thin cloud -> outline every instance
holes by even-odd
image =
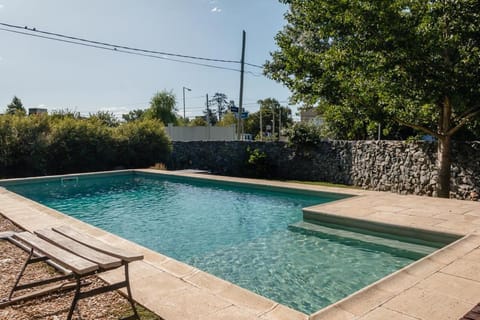
[[[112,113],[117,119],[122,119],[122,115],[125,114],[126,114],[130,111],[128,108],[124,107],[103,107],[105,108],[101,108],[100,111],[104,111]]]
[[[0,4],[0,10],[4,8],[4,5],[2,4]]]
[[[219,13],[223,10],[222,9],[218,7],[213,7],[215,8],[211,9],[211,12],[214,13]]]

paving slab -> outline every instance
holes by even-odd
[[[182,278],[189,275],[194,273],[195,272],[199,270],[187,264],[186,264],[173,259],[168,259],[159,265],[161,269],[179,278]]]
[[[434,262],[441,264],[447,265],[460,258],[465,256],[476,248],[478,247],[478,241],[475,235],[469,235],[465,237],[446,247],[439,250],[429,257]]]
[[[373,286],[363,290],[357,294],[353,295],[348,299],[339,302],[337,306],[346,311],[358,317],[363,315],[367,313],[381,305],[393,297],[395,297],[393,293],[381,290]]]
[[[480,296],[480,282],[475,281],[462,278],[448,274],[438,272],[420,282],[417,286],[417,288],[430,290],[450,297],[456,299],[458,299],[473,305],[479,302]]]
[[[388,308],[379,307],[374,310],[366,315],[358,319],[361,320],[418,320],[418,318],[414,318],[405,314],[403,314],[399,312],[387,309]]]
[[[456,260],[441,270],[444,273],[480,282],[480,271],[479,273],[480,266],[478,262],[460,258]]]
[[[330,306],[311,315],[309,319],[310,320],[321,320],[325,319],[332,320],[353,320],[358,318],[357,316],[345,310],[344,310],[338,306]]]
[[[199,317],[198,320],[223,320],[227,319],[244,320],[248,320],[257,319],[257,316],[242,308],[237,306],[230,306],[226,308],[218,311],[214,313]]]
[[[232,305],[231,303],[217,296],[212,294],[207,291],[196,288],[189,288],[191,289],[181,291],[155,299],[153,310],[164,318],[170,320],[199,319],[223,310]],[[191,304],[193,300],[195,303]]]
[[[472,304],[434,291],[417,288],[411,288],[392,299],[385,304],[384,307],[389,309],[409,316],[417,319],[424,320],[440,319],[445,320],[456,320],[471,309]]]
[[[468,260],[474,261],[480,263],[480,248],[479,250],[477,246],[477,248],[469,252],[461,258]]]
[[[249,310],[249,312],[258,316],[266,313],[273,309],[277,304],[277,303],[271,300],[261,296],[248,290],[232,285],[219,292],[218,295],[234,304],[234,305],[241,306]]]
[[[405,269],[406,273],[418,278],[425,278],[445,267],[445,264],[438,262],[434,261],[431,256],[430,258],[425,258],[418,261],[412,264],[407,268]]]
[[[200,288],[206,289],[211,292],[218,294],[226,289],[232,285],[230,282],[223,280],[212,275],[204,272],[196,272],[183,278],[184,281],[193,285]]]
[[[278,304],[270,311],[264,314],[260,317],[263,320],[308,320],[308,316],[302,313],[282,305]]]
[[[422,278],[411,275],[406,270],[402,270],[393,276],[387,278],[380,282],[375,285],[377,289],[391,293],[398,294],[410,288],[420,282]]]

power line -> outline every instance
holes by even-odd
[[[188,64],[196,65],[213,68],[226,70],[240,72],[240,70],[232,68],[224,67],[208,64],[195,62],[157,56],[150,54],[143,53],[137,52],[132,52],[120,49],[114,48],[105,47],[100,45],[96,45],[78,42],[70,40],[60,39],[52,37],[33,34],[26,32],[19,31],[6,29],[4,28],[0,28],[1,31],[3,31],[25,35],[39,38],[57,41],[72,44],[101,49],[116,52],[154,58]],[[254,73],[248,72],[252,74]]]
[[[245,65],[246,65],[259,68],[262,69],[263,69],[263,66],[250,63],[246,62],[245,61]]]
[[[29,28],[25,26],[14,25],[0,22],[0,26],[1,25],[12,28],[29,30],[29,31],[68,39],[73,40],[90,43],[97,45],[99,45],[117,48],[148,53],[158,54],[178,57],[192,59],[208,61],[220,62],[229,63],[241,63],[238,61],[232,60],[218,59],[208,58],[172,53],[150,50],[142,49],[120,45],[86,39],[67,35],[40,30],[33,28]]]
[[[81,44],[77,41],[88,43],[96,46],[109,47],[113,48],[114,50],[123,49],[131,51],[147,53],[148,54],[157,54],[176,57],[190,59],[207,61],[225,63],[234,63],[239,64],[242,62],[235,60],[219,59],[202,57],[189,55],[185,55],[176,53],[172,53],[160,51],[150,50],[133,47],[126,46],[91,40],[83,38],[57,33],[40,30],[26,26],[22,26],[4,23],[0,21],[0,25],[11,28],[18,29],[27,30],[31,32],[39,33],[57,37],[76,41],[70,43]],[[249,63],[244,63],[247,65],[263,69],[263,67],[258,65]],[[53,40],[53,38],[48,37],[45,39],[49,39]],[[2,29],[0,30],[9,31],[6,29]],[[256,74],[250,73],[254,75]]]

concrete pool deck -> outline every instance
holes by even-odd
[[[6,190],[0,187],[0,213],[20,226],[29,231],[66,224],[114,245],[142,252],[146,259],[131,264],[131,279],[134,299],[167,320],[186,319],[247,319],[280,320],[288,319],[337,320],[359,319],[364,320],[404,320],[459,319],[480,301],[480,202],[475,202],[400,195],[387,193],[260,180],[215,176],[189,172],[168,172],[152,170],[136,170],[144,173],[177,175],[268,186],[356,195],[354,197],[304,209],[305,218],[327,221],[344,220],[353,225],[372,225],[374,229],[383,228],[402,229],[417,236],[433,231],[459,237],[457,241],[330,306],[310,315],[306,315],[194,268],[68,216]],[[120,275],[121,270],[108,273],[102,278],[108,282],[114,282]]]

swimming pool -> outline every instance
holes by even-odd
[[[275,190],[250,186],[231,185],[187,179],[131,174],[119,176],[48,181],[5,186],[10,190],[94,225],[184,262],[305,313],[311,313],[342,298],[435,250],[438,245],[426,243],[412,243],[345,231],[303,222],[301,208],[342,198],[338,195]]]

